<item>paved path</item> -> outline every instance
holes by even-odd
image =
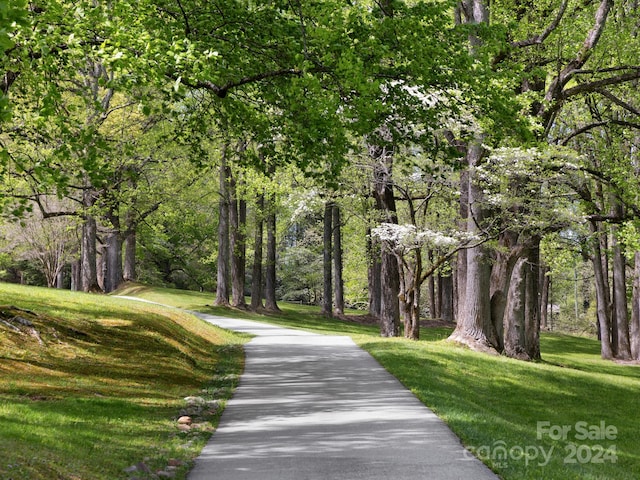
[[[494,480],[498,478],[480,462],[465,452],[458,439],[438,418],[369,355],[354,344],[349,337],[320,335],[253,322],[198,314],[201,318],[224,328],[256,335],[246,346],[246,366],[238,388],[223,413],[218,429],[202,452],[189,476],[190,480],[391,480]]]

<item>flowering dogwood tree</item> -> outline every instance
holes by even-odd
[[[401,318],[404,324],[404,333],[406,338],[419,339],[419,331],[421,288],[425,281],[447,262],[458,251],[478,241],[479,238],[466,232],[457,232],[447,233],[425,229],[420,229],[414,224],[403,224],[383,223],[372,230],[372,235],[380,240],[384,248],[388,249],[397,259],[399,269],[400,285],[399,297]],[[430,266],[425,267],[424,261],[426,248],[437,253]]]

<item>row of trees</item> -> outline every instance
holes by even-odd
[[[303,272],[312,261],[294,258],[297,246],[322,246],[322,294],[316,293],[326,315],[341,314],[349,293],[351,264],[365,270],[369,311],[380,320],[381,335],[419,338],[425,291],[429,314],[458,322],[451,339],[480,350],[525,359],[539,359],[539,327],[546,322],[549,270],[556,250],[576,249],[593,264],[599,333],[603,358],[640,359],[640,258],[636,232],[638,181],[638,99],[635,87],[640,77],[637,2],[551,0],[540,2],[468,0],[452,2],[381,0],[369,2],[224,1],[213,4],[194,0],[114,2],[46,0],[16,5],[4,17],[3,93],[11,100],[12,116],[2,122],[3,211],[8,218],[35,215],[38,223],[61,218],[73,219],[80,250],[74,253],[73,286],[86,291],[113,291],[122,280],[135,280],[142,256],[155,261],[156,276],[169,280],[177,264],[186,283],[204,285],[201,266],[216,266],[216,303],[245,307],[245,292],[251,292],[251,308],[277,309],[278,282],[293,273],[277,270],[284,261]],[[286,209],[283,201],[294,193],[299,208]],[[48,267],[50,285],[59,271]]]

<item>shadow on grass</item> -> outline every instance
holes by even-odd
[[[637,392],[640,387],[640,379],[623,368],[618,375],[606,374],[597,369],[590,371],[562,368],[542,363],[524,363],[501,357],[484,356],[446,343],[414,343],[379,340],[366,342],[361,345],[450,425],[468,447],[496,453],[495,446],[506,446],[507,450],[528,447],[555,451],[548,465],[539,465],[540,461],[527,458],[508,458],[506,462],[490,456],[483,459],[505,479],[537,479],[541,478],[584,479],[635,479],[640,477],[640,466],[637,461],[640,447],[635,439],[640,428],[640,420],[633,413],[637,408]],[[599,446],[616,448],[617,462],[588,462],[564,463],[570,453],[570,443],[584,447],[591,456]],[[585,422],[590,426],[611,425],[618,431],[615,439],[579,440],[576,422]],[[570,426],[566,439],[555,441],[545,434],[538,438],[537,425],[545,420],[551,425]],[[570,348],[574,341],[571,337],[565,347]],[[554,346],[560,349],[561,337]]]

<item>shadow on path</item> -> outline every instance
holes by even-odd
[[[328,480],[385,479],[422,480],[486,480],[499,478],[465,450],[450,429],[368,354],[355,345],[349,337],[320,335],[243,320],[235,320],[192,312],[207,321],[224,328],[256,335],[246,346],[246,366],[237,391],[223,413],[218,429],[202,452],[189,476],[188,480],[300,480],[309,479]]]

